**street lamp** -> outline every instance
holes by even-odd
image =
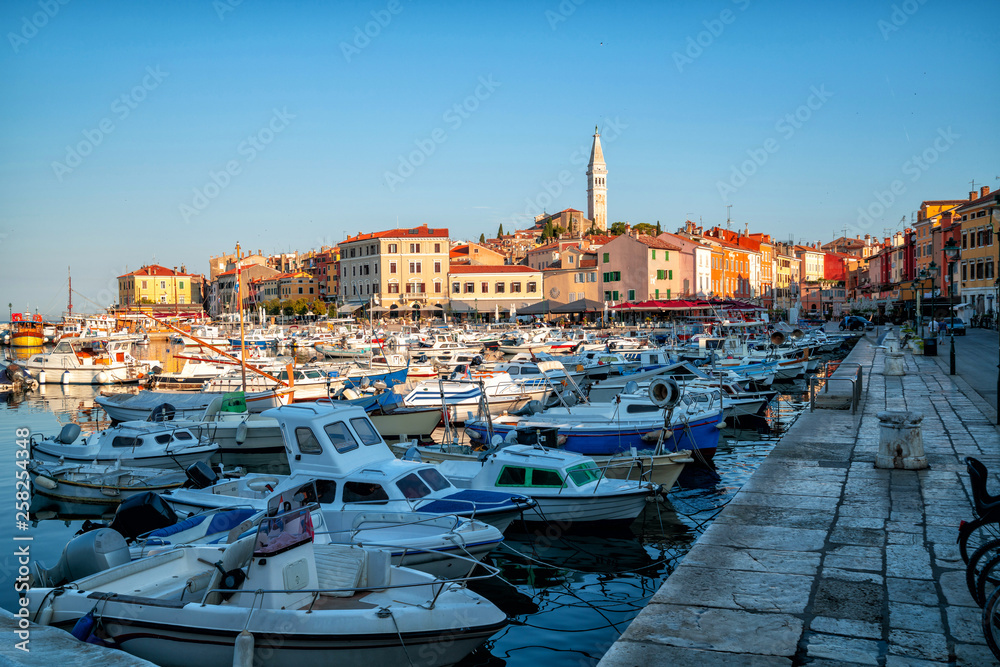
[[[951,326],[950,347],[950,375],[956,375],[955,343],[954,340],[954,309],[953,299],[954,287],[953,266],[960,256],[961,250],[954,238],[950,238],[945,244],[943,249],[948,263],[949,287],[949,302]]]
[[[917,288],[915,297],[916,301],[916,311],[917,322],[921,338],[924,338],[924,329],[922,317],[921,299],[924,283],[928,276],[928,270],[922,269],[918,273],[919,287]]]

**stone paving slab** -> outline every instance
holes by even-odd
[[[964,567],[955,544],[958,522],[973,516],[964,456],[977,456],[994,472],[993,488],[1000,486],[995,473],[1000,470],[1000,432],[932,358],[905,356],[907,376],[883,377],[883,352],[863,338],[845,361],[862,364],[865,381],[861,410],[855,416],[848,410],[819,410],[801,415],[737,495],[698,540],[686,557],[601,661],[600,665],[845,665],[998,665],[982,637],[981,612],[967,591]],[[874,469],[880,430],[877,413],[887,409],[922,411],[923,440],[930,468],[922,471]],[[848,393],[848,382],[831,385],[832,396]],[[854,369],[844,363],[839,374],[853,375]]]

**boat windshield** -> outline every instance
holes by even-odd
[[[305,507],[271,518],[262,520],[258,529],[253,556],[268,556],[276,554],[312,540],[314,535],[314,531],[309,508]]]
[[[568,477],[578,486],[583,486],[589,483],[600,479],[600,471],[592,460],[567,469]]]
[[[425,497],[431,493],[430,489],[424,483],[417,474],[411,472],[396,482],[396,485],[407,499],[417,499]]]

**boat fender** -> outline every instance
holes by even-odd
[[[70,383],[70,375],[69,371],[64,371],[64,372],[61,377],[61,384],[65,385]],[[98,378],[99,377],[103,372],[98,374]]]
[[[246,422],[242,422],[236,427],[235,442],[240,445],[244,444],[247,438],[248,432],[248,427]]]
[[[44,371],[39,371],[38,376],[38,381],[40,385],[44,385],[46,382],[46,372]]]
[[[234,650],[232,667],[252,667],[254,660],[254,635],[245,629],[241,631],[236,640]]]
[[[40,475],[35,478],[34,482],[35,486],[44,489],[52,490],[56,488],[58,484],[54,479]]]
[[[54,612],[53,597],[46,596],[45,605],[41,608],[36,617],[36,622],[38,625],[47,626],[51,621]]]
[[[727,425],[725,420],[721,420],[716,424],[716,428],[720,430],[724,429],[728,426]]]
[[[92,634],[97,622],[95,612],[96,606],[78,620],[71,631],[71,634],[80,641],[87,641]]]

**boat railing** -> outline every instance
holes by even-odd
[[[468,562],[471,566],[468,574],[445,579],[437,578],[432,581],[422,581],[416,582],[339,588],[234,590],[223,588],[216,588],[206,591],[205,600],[212,593],[219,593],[228,597],[254,595],[253,602],[248,606],[252,609],[257,606],[257,597],[269,594],[312,594],[312,600],[308,606],[302,609],[311,612],[320,595],[367,592],[379,592],[392,589],[431,587],[434,596],[427,602],[415,605],[429,610],[434,608],[441,593],[452,586],[457,584],[464,588],[468,587],[470,582],[494,578],[500,573],[499,568],[472,558],[448,552],[442,552],[445,556]],[[478,565],[486,572],[482,574],[471,574]],[[371,547],[398,548],[390,545],[382,545],[370,544]],[[210,603],[202,601],[201,605],[205,606]],[[423,549],[420,551],[433,551],[433,549]]]

